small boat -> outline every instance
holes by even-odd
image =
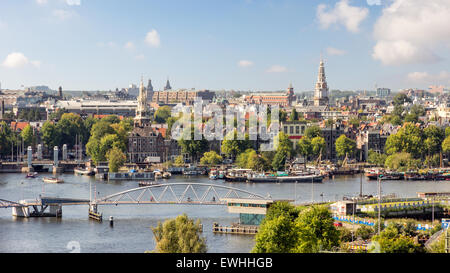
[[[61,179],[54,177],[44,177],[43,180],[45,183],[62,183],[65,182]]]
[[[171,173],[169,172],[163,172],[162,177],[164,179],[169,179],[171,177]]]
[[[33,172],[35,173],[27,173],[26,178],[36,178],[37,176],[37,172]]]
[[[157,185],[157,184],[156,182],[148,181],[141,181],[138,183],[139,187],[143,187],[148,186]]]
[[[215,169],[211,169],[210,173],[209,174],[209,178],[213,180],[219,179],[218,178],[218,171]]]
[[[163,175],[160,171],[156,171],[155,169],[154,173],[153,171],[155,179],[158,179],[163,177]]]
[[[85,168],[77,167],[73,169],[75,174],[91,176],[95,174],[95,171],[94,170],[90,168]]]

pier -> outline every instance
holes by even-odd
[[[213,223],[213,230],[212,228],[213,233],[234,234],[250,235],[254,235],[257,234],[258,230],[258,226],[235,225],[229,226],[221,226],[217,223]]]

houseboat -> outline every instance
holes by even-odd
[[[276,178],[278,183],[297,183],[312,182],[316,182],[320,183],[323,181],[324,175],[312,174],[310,175],[301,175],[277,176]]]
[[[227,182],[247,182],[248,176],[252,171],[252,169],[231,169],[225,174],[224,179]]]

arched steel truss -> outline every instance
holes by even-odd
[[[219,185],[200,183],[169,183],[165,184],[159,184],[131,189],[103,197],[92,201],[92,205],[106,205],[129,204],[192,204],[215,205],[223,205],[226,203],[221,199],[226,198],[239,198],[263,200],[272,199],[258,194],[252,193],[246,190]],[[179,191],[180,189],[184,191]]]

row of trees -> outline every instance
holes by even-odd
[[[128,133],[133,129],[133,123],[132,119],[126,119],[120,120],[115,116],[109,116],[96,121],[91,128],[89,140],[86,145],[86,151],[96,165],[97,164],[102,161],[109,161],[110,172],[117,172],[120,167],[126,162],[126,152],[128,144]]]
[[[409,122],[405,122],[398,132],[389,136],[386,141],[385,146],[385,153],[376,153],[369,150],[368,158],[368,162],[374,164],[381,165],[391,169],[403,171],[410,169],[417,169],[423,167],[437,167],[440,163],[440,156],[441,152],[448,155],[450,154],[450,126],[444,130],[434,125],[430,125],[423,129],[415,124]]]

